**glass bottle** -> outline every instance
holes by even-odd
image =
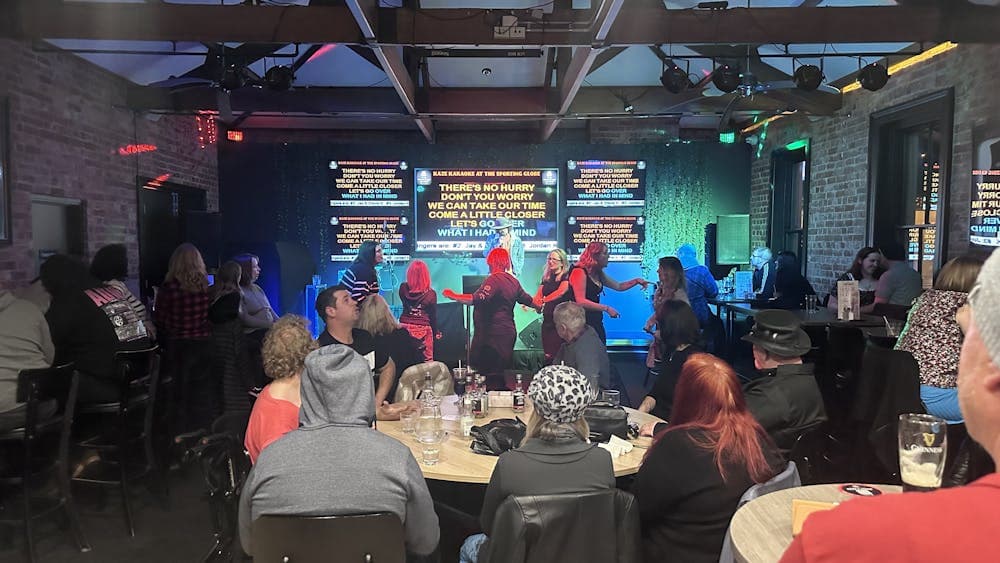
[[[523,390],[522,379],[522,374],[516,374],[516,379],[515,388],[513,392],[512,407],[513,412],[518,413],[523,413],[525,410],[525,394]]]
[[[490,408],[488,390],[486,383],[486,375],[478,375],[477,377],[480,394],[482,405],[483,416],[487,416]]]
[[[424,371],[424,382],[421,394],[421,401],[425,404],[437,402],[437,398],[434,392],[432,377],[429,369],[425,368]]]

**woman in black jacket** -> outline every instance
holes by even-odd
[[[686,563],[718,562],[727,527],[741,497],[752,484],[766,482],[779,472],[784,464],[773,443],[748,410],[735,371],[722,360],[708,354],[694,354],[684,365],[676,388],[673,417],[668,428],[657,435],[636,477],[633,489],[639,508],[645,561],[682,561]]]
[[[500,456],[486,491],[480,521],[483,531],[490,531],[498,507],[508,496],[589,492],[615,488],[615,480],[610,453],[587,442],[589,429],[583,413],[593,395],[588,378],[569,366],[554,365],[544,367],[534,376],[527,393],[534,406],[528,418],[526,434],[520,446]],[[468,537],[459,554],[462,562],[475,562],[488,539],[484,533]]]

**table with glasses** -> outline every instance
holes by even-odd
[[[792,499],[833,503],[850,502],[864,502],[866,497],[848,493],[841,490],[842,484],[820,484],[781,490],[770,493],[751,501],[739,509],[735,514],[730,524],[731,546],[735,561],[743,563],[772,563],[779,560],[792,541]],[[895,494],[903,491],[899,485],[867,485],[876,488],[884,494]]]
[[[470,449],[471,437],[463,437],[458,430],[456,396],[443,397],[441,408],[447,434],[440,448],[440,461],[433,466],[422,463],[422,447],[413,435],[403,433],[401,421],[377,421],[377,429],[408,446],[420,466],[425,478],[452,482],[485,484],[489,482],[498,458],[494,456],[476,454]],[[613,460],[614,474],[618,477],[637,473],[651,441],[647,436],[630,440],[634,447],[631,452]],[[514,413],[511,408],[491,407],[487,417],[475,419],[475,425],[483,425],[495,419],[519,417],[522,421],[527,422],[528,412]],[[657,417],[625,407],[630,421],[641,426],[648,422],[664,422]]]
[[[859,327],[885,327],[885,322],[882,317],[871,315],[862,315],[860,319],[846,321],[838,319],[836,312],[826,308],[819,308],[809,311],[801,309],[788,311],[799,319],[803,326],[828,326],[834,324],[840,324]],[[747,304],[732,304],[728,307],[730,311],[748,316],[755,316],[760,312],[768,308],[755,308]]]

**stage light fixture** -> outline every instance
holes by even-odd
[[[691,83],[687,73],[676,65],[668,65],[662,73],[660,80],[664,87],[670,92],[674,94],[678,94],[691,86]]]
[[[719,67],[713,73],[712,83],[720,90],[726,93],[730,93],[734,91],[739,87],[741,80],[739,69],[727,64]]]
[[[858,81],[862,88],[871,91],[876,91],[885,86],[889,78],[888,70],[884,65],[877,63],[871,63],[860,70],[858,76]]]
[[[267,85],[268,89],[275,91],[286,91],[290,89],[294,80],[294,71],[288,66],[280,65],[269,68],[265,74],[264,80]]]
[[[793,77],[794,82],[799,89],[807,91],[815,91],[820,85],[824,79],[824,75],[821,69],[815,65],[801,65],[795,71]]]
[[[219,85],[224,91],[232,91],[241,88],[244,84],[243,68],[234,65],[229,65],[223,72]]]

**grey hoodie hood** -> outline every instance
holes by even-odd
[[[303,428],[314,428],[328,425],[370,427],[375,415],[373,375],[367,361],[347,345],[333,344],[318,349],[308,354],[305,360],[305,369],[301,378],[301,406],[299,410],[299,420]]]

